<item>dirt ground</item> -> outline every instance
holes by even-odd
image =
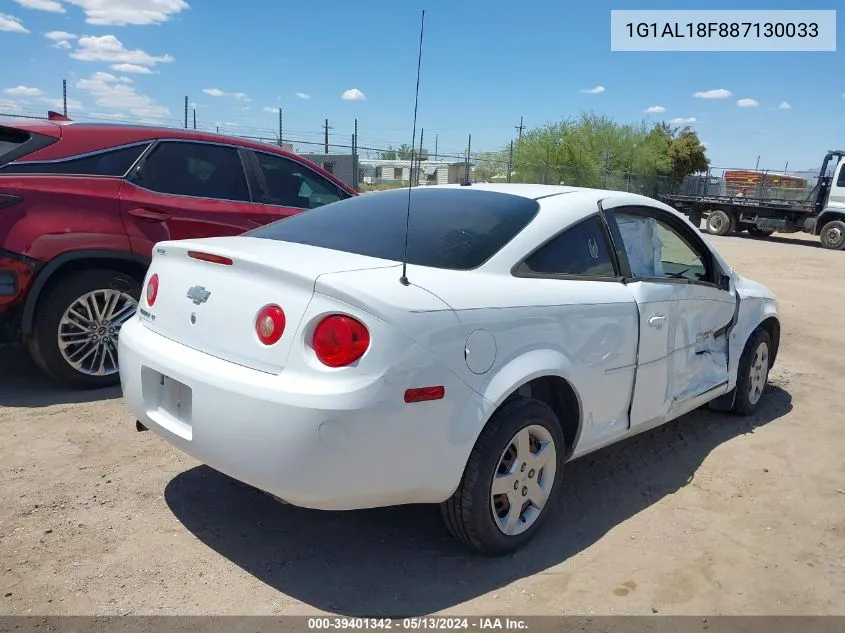
[[[527,549],[504,559],[478,558],[447,536],[436,507],[411,507],[343,513],[320,513],[282,505],[193,461],[150,433],[138,433],[117,389],[101,393],[67,393],[47,384],[22,354],[3,351],[0,366],[0,614],[311,614],[317,612],[402,615],[442,612],[476,615],[588,614],[845,614],[845,418],[838,403],[845,393],[845,368],[840,335],[845,303],[842,275],[845,253],[824,251],[815,240],[786,237],[763,241],[733,237],[712,239],[738,270],[770,286],[780,296],[784,326],[781,350],[763,410],[753,420],[698,411],[660,429],[568,464],[558,506],[539,536]]]

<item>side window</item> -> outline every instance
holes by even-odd
[[[265,186],[264,201],[268,204],[297,208],[312,209],[346,198],[333,183],[294,161],[284,157],[260,152],[255,153]]]
[[[693,281],[708,281],[706,262],[699,252],[684,239],[680,233],[663,221],[646,215],[619,213],[614,213],[613,216],[619,229],[632,272],[635,277],[648,277],[686,279]]]
[[[840,165],[841,165],[839,174],[836,183],[836,187],[845,187],[845,158],[840,160]]]
[[[149,144],[142,144],[100,152],[86,156],[53,162],[12,163],[2,168],[2,173],[75,175],[121,177],[125,175]]]
[[[242,162],[237,149],[233,147],[203,143],[176,141],[162,142],[152,151],[131,179],[139,185],[158,193],[236,201],[250,201],[250,195]]]
[[[616,275],[600,218],[590,217],[565,231],[527,258],[521,267],[525,272],[565,275],[601,277],[615,277]]]

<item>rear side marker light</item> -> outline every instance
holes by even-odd
[[[445,386],[431,386],[427,387],[407,389],[404,395],[404,401],[407,403],[412,403],[435,400],[443,399],[445,395]]]
[[[314,331],[312,345],[318,360],[326,366],[335,368],[347,366],[360,359],[370,346],[370,335],[366,326],[356,319],[350,316],[335,314],[326,317],[318,324]]]
[[[188,256],[195,259],[202,261],[224,265],[233,265],[233,260],[229,258],[213,254],[196,251],[188,251]]]
[[[281,307],[277,305],[268,305],[263,308],[256,317],[255,330],[260,342],[268,346],[272,345],[279,341],[284,332],[286,321],[285,315]]]
[[[157,297],[158,290],[159,284],[159,278],[158,274],[153,274],[151,278],[149,279],[146,290],[146,298],[147,304],[151,307],[153,306]]]

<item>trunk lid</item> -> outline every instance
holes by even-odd
[[[172,340],[219,358],[268,373],[279,373],[283,368],[302,318],[313,294],[317,278],[323,274],[395,266],[394,262],[304,245],[239,236],[165,242],[156,244],[139,306],[139,319],[150,329]],[[283,335],[277,343],[267,346],[259,341],[255,328],[257,315],[267,304],[277,304],[283,309],[286,321]],[[154,273],[159,277],[158,291],[152,308],[146,301],[146,285]],[[232,259],[231,265],[203,261],[190,256],[193,251]]]

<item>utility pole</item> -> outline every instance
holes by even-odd
[[[416,185],[419,185],[422,158],[423,140],[424,132],[424,128],[422,128],[420,138],[419,151],[417,159],[417,169],[415,181],[416,181]]]
[[[188,117],[189,97],[185,95],[184,106],[184,126],[186,130],[188,127]]]
[[[470,182],[470,164],[471,142],[471,132],[468,136],[468,143],[466,153],[465,161],[466,173],[465,181],[468,185]]]
[[[523,118],[521,115],[520,120],[520,124],[514,128],[518,130],[518,141],[521,141],[522,135],[523,130],[525,126],[523,124]]]
[[[784,172],[784,174],[786,174],[788,169],[788,160],[785,165]]]
[[[358,156],[358,123],[357,118],[354,121],[353,144],[352,152],[353,172],[352,179],[353,183],[353,187],[357,192],[359,175]]]
[[[282,147],[283,143],[283,116],[282,109],[283,108],[279,107],[279,146]]]
[[[67,115],[67,83],[66,79],[63,79],[63,113],[66,118]]]
[[[329,130],[334,128],[329,125],[329,121],[326,117],[324,125],[324,153],[327,154],[329,153]]]
[[[435,138],[435,142],[434,159],[436,162],[438,159],[438,148],[439,134],[436,134]]]
[[[511,176],[513,169],[512,170],[513,158],[513,140],[511,140],[510,143],[509,157],[507,169],[507,182],[510,183],[511,181]]]
[[[196,123],[196,110],[194,107],[193,112],[193,128],[195,131],[197,126]]]
[[[755,167],[755,171],[758,171],[760,159],[760,157],[758,154],[757,161]]]

